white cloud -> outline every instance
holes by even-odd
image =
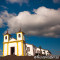
[[[1,27],[5,24],[3,23],[7,23],[8,20],[14,16],[16,15],[14,13],[10,14],[6,11],[2,11],[1,13],[0,11],[0,27]]]
[[[8,20],[16,15],[15,13],[11,13],[13,14],[6,12],[8,11],[4,11],[0,13],[0,18],[5,22],[9,21]]]
[[[22,29],[26,34],[35,35],[47,36],[54,37],[60,37],[60,11],[58,8],[57,10],[51,9],[44,7],[40,7],[37,9],[32,10],[34,11],[34,14],[32,14],[28,11],[26,11],[20,12],[16,17],[14,14],[10,14],[5,12],[8,16],[5,21],[6,21],[9,28],[8,29],[10,33],[13,33],[18,32],[21,27]],[[9,17],[10,17],[10,18],[9,19]],[[5,19],[5,18],[4,17],[4,19]]]
[[[34,9],[35,14],[31,14],[31,13],[27,11],[21,12],[17,15],[19,16],[14,17],[9,20],[8,19],[8,24],[10,33],[17,32],[17,30],[21,29],[20,28],[20,26],[23,30],[24,32],[25,30],[26,34],[37,35],[50,36],[55,36],[53,37],[58,36],[60,35],[59,30],[60,32],[60,11],[59,10],[49,9],[45,7],[39,7],[38,9]],[[52,27],[54,27],[53,31],[52,29],[51,31]]]
[[[2,27],[3,23],[2,19],[0,17],[0,27]]]
[[[60,3],[60,0],[53,0],[54,3]]]
[[[0,7],[4,8],[5,9],[9,9],[5,6],[1,5]]]
[[[21,5],[24,3],[26,3],[27,5],[28,1],[29,0],[6,0],[7,2],[14,3],[19,3]]]

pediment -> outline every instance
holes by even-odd
[[[10,38],[9,42],[10,41],[16,41],[16,39],[14,38]]]

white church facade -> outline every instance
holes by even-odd
[[[22,56],[33,56],[37,53],[40,53],[40,49],[42,52],[42,54],[50,55],[50,52],[47,50],[38,48],[31,44],[29,44],[25,43],[25,41],[24,32],[19,31],[19,32],[16,33],[17,38],[16,39],[9,37],[11,36],[8,32],[7,30],[7,32],[4,36],[3,47],[3,56],[11,55]]]

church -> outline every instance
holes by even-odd
[[[51,55],[50,51],[48,50],[38,48],[35,46],[31,44],[27,44],[25,41],[24,33],[25,35],[25,33],[20,30],[20,31],[16,33],[17,38],[15,39],[16,38],[11,38],[11,36],[8,32],[7,30],[6,34],[4,34],[3,47],[3,56],[13,55],[20,56],[34,56],[35,54],[39,54],[41,50],[41,52],[44,56],[44,54],[47,55]]]

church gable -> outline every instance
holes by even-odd
[[[12,38],[11,37],[9,41],[16,41],[16,39]]]

